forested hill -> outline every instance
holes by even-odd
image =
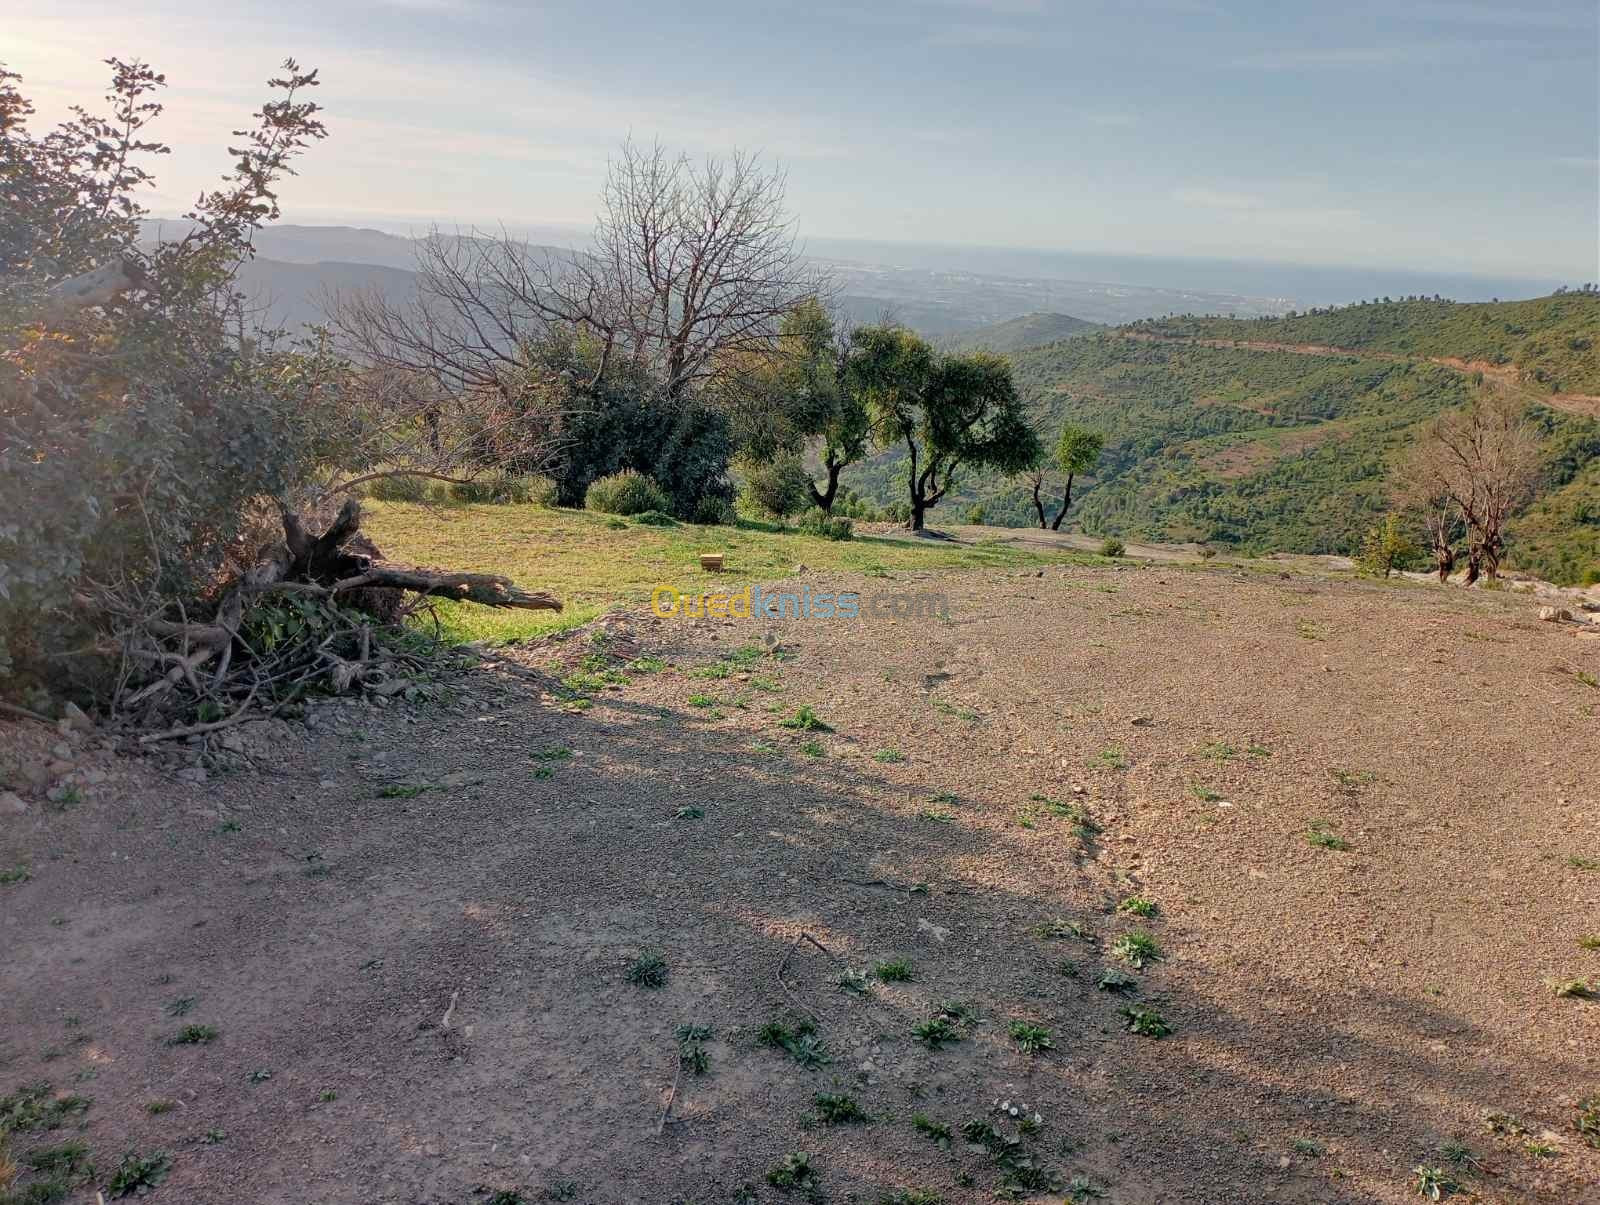
[[[961,351],[984,350],[1004,354],[1041,346],[1103,328],[1098,324],[1061,313],[1036,312],[999,322],[956,337],[956,345]]]
[[[1129,329],[1161,336],[1320,346],[1425,357],[1450,358],[1496,366],[1514,367],[1522,384],[1540,392],[1600,394],[1600,292],[1581,289],[1518,302],[1460,303],[1439,299],[1384,300],[1275,318],[1247,319],[1187,316],[1139,322]]]
[[[1432,416],[1467,403],[1478,389],[1510,387],[1497,375],[1484,382],[1473,369],[1429,362],[1427,356],[1476,361],[1500,354],[1486,331],[1525,347],[1560,345],[1600,334],[1582,315],[1600,315],[1600,297],[1565,295],[1495,307],[1426,302],[1379,304],[1267,323],[1188,318],[1095,333],[1009,353],[1018,384],[1046,437],[1068,421],[1105,433],[1106,445],[1098,472],[1077,486],[1070,524],[1080,531],[1162,541],[1201,541],[1243,551],[1352,552],[1364,531],[1388,509],[1387,466]],[[1511,529],[1513,565],[1558,581],[1580,581],[1600,566],[1600,421],[1538,403],[1540,389],[1525,390],[1546,433],[1547,469],[1536,501]],[[939,509],[934,524],[964,521],[975,504],[991,524],[1032,524],[1029,494],[1014,480],[973,475]],[[900,499],[903,473],[894,452],[853,469],[847,484],[882,503]],[[1363,339],[1365,349],[1339,354],[1263,349],[1262,343],[1337,345]],[[1498,328],[1460,314],[1499,308]],[[1409,330],[1394,321],[1407,311],[1430,318]],[[1586,348],[1570,347],[1564,364],[1581,364]],[[1508,334],[1517,313],[1527,320],[1521,335]],[[1475,344],[1462,337],[1462,330],[1480,332]]]

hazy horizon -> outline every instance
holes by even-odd
[[[223,7],[155,0],[134,12],[103,0],[63,0],[11,18],[4,58],[39,104],[41,126],[103,92],[106,54],[143,58],[168,75],[167,112],[153,132],[173,146],[148,201],[155,212],[179,212],[226,167],[225,144],[263,97],[262,81],[286,53],[320,69],[330,139],[310,152],[282,192],[286,215],[309,224],[338,221],[384,229],[428,222],[588,225],[611,153],[628,134],[698,154],[758,149],[787,168],[790,204],[805,240],[1048,251],[1052,254],[1235,262],[1572,283],[1600,277],[1600,130],[1594,102],[1600,16],[1586,0],[1549,0],[1514,11],[1469,0],[1408,0],[1296,12],[1260,1],[1145,0],[1130,4],[1028,0],[886,0],[886,4],[793,11],[755,3],[579,5],[559,0],[529,8],[495,0],[251,0]]]

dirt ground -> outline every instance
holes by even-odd
[[[1416,1166],[1438,1167],[1468,1201],[1600,1202],[1600,1155],[1577,1130],[1579,1100],[1600,1091],[1600,1002],[1555,995],[1550,982],[1600,976],[1600,854],[1600,671],[1600,626],[1542,623],[1519,597],[1178,564],[808,580],[812,588],[946,593],[949,619],[678,621],[631,614],[463,679],[464,694],[414,710],[332,702],[195,783],[122,758],[104,782],[0,820],[0,868],[26,866],[29,878],[0,887],[0,1094],[37,1079],[94,1102],[65,1132],[14,1137],[16,1150],[82,1129],[102,1174],[128,1149],[169,1152],[173,1167],[152,1199],[202,1203],[770,1202],[805,1198],[766,1179],[790,1153],[807,1153],[820,1196],[835,1202],[993,1201],[1006,1169],[961,1129],[976,1120],[1019,1142],[1023,1199],[1156,1203],[1416,1201]],[[810,1069],[758,1037],[770,1021],[814,1025],[828,1062]],[[843,992],[840,971],[900,960],[911,978]],[[929,1050],[911,1031],[953,1001],[974,1011],[946,1014],[959,1041]],[[679,1067],[681,1025],[707,1025],[705,1076]],[[850,1095],[871,1122],[824,1125],[816,1094]],[[1118,938],[1143,928],[1160,950],[1141,970],[1117,955]],[[1131,1033],[1119,1008],[1152,1008],[1172,1029],[1160,1040]],[[629,966],[646,953],[665,961],[664,986],[630,983]],[[593,704],[573,706],[553,678],[576,666]],[[1051,1047],[1023,1054],[1012,1024],[1047,1029]],[[209,1044],[168,1044],[185,1023],[216,1027]],[[1096,987],[1108,968],[1133,977],[1129,995]],[[807,705],[831,732],[782,726]],[[947,1145],[918,1131],[916,1114],[953,1129]],[[1160,909],[1146,920],[1116,910],[1131,895]],[[1025,1135],[999,1101],[1042,1119]]]

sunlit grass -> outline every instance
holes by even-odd
[[[651,527],[582,511],[520,505],[418,504],[368,501],[363,526],[389,559],[427,566],[504,574],[523,587],[551,591],[567,604],[563,613],[508,611],[444,602],[436,604],[442,635],[451,640],[503,643],[583,624],[610,607],[647,607],[651,589],[664,584],[683,592],[727,591],[788,576],[799,563],[814,571],[891,575],[898,570],[1001,567],[1096,559],[1078,554],[1045,554],[997,542],[963,545],[862,536],[849,541],[832,541],[769,525]],[[701,552],[723,552],[726,568],[720,575],[702,572],[697,561]]]

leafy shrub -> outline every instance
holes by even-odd
[[[626,469],[601,478],[590,484],[584,498],[584,508],[602,513],[629,516],[651,511],[666,511],[671,505],[666,493],[649,477],[630,469]]]
[[[740,495],[745,509],[759,516],[784,519],[801,511],[811,503],[811,479],[798,455],[782,455],[770,461],[746,466],[745,483]]]
[[[204,594],[249,534],[262,499],[288,496],[308,482],[317,463],[333,459],[349,417],[340,406],[340,372],[325,347],[287,351],[269,337],[237,339],[233,276],[256,226],[279,216],[272,189],[299,150],[325,133],[303,91],[316,81],[288,63],[259,127],[243,136],[234,173],[195,204],[192,232],[179,242],[141,244],[137,193],[154,180],[145,165],[162,149],[143,127],[161,111],[150,99],[164,81],[149,66],[112,59],[112,120],[83,112],[47,135],[26,128],[32,109],[12,73],[0,69],[0,120],[6,212],[0,233],[0,513],[0,672],[35,667],[52,688],[93,694],[111,670],[93,658],[60,659],[59,652],[96,642],[110,610],[102,584],[117,583],[118,603],[141,608]],[[88,273],[105,284],[104,304],[74,305],[51,292]],[[74,608],[71,600],[88,597],[98,606]]]
[[[641,525],[663,527],[678,526],[678,521],[671,516],[661,511],[655,510],[649,510],[635,516],[635,522]]]
[[[1387,578],[1393,571],[1416,553],[1417,549],[1404,530],[1399,516],[1390,513],[1379,523],[1374,525],[1364,534],[1356,563],[1357,571],[1365,576]]]
[[[528,504],[533,502],[534,487],[533,482],[537,479],[511,474],[498,474],[456,484],[451,487],[451,494],[457,501],[476,504]]]
[[[1126,552],[1125,543],[1119,538],[1115,536],[1108,536],[1102,542],[1099,551],[1102,556],[1114,558],[1121,558]]]
[[[358,488],[365,496],[378,501],[417,503],[427,501],[436,482],[412,474],[377,478]]]
[[[734,516],[733,508],[727,499],[716,496],[707,495],[701,497],[696,503],[690,517],[691,522],[702,525],[719,525],[731,522]]]
[[[839,516],[830,517],[817,508],[813,508],[804,514],[798,524],[800,531],[834,541],[843,541],[853,539],[853,523],[850,518]]]

